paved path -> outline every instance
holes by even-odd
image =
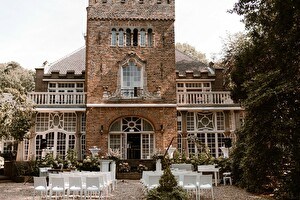
[[[118,180],[117,189],[106,199],[111,200],[145,200],[143,193],[142,186],[140,182],[136,180],[123,180],[125,181]],[[0,200],[32,200],[33,184],[29,183],[24,184],[22,183],[0,183]],[[215,200],[265,200],[268,198],[264,198],[245,192],[245,191],[234,186],[225,186],[221,185],[214,188]],[[201,200],[206,200],[210,199],[210,192],[201,195]]]

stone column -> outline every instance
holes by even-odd
[[[225,133],[231,132],[230,131],[230,123],[229,119],[230,115],[230,111],[226,110],[224,111],[225,117]]]
[[[183,140],[182,145],[183,150],[184,148],[185,154],[186,155],[188,155],[188,151],[187,138],[187,111],[181,111],[182,123],[182,140],[183,138],[182,142]]]
[[[82,156],[82,148],[81,150],[82,146],[81,140],[82,132],[81,134],[82,121],[82,117],[83,113],[81,112],[76,112],[76,128],[75,139],[75,143],[76,145],[75,150],[77,154],[78,160],[82,160],[83,159]]]

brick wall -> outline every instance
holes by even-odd
[[[141,104],[176,104],[176,84],[175,61],[174,29],[175,9],[175,2],[164,0],[159,3],[155,1],[145,1],[142,4],[136,0],[116,1],[109,0],[102,2],[90,1],[88,12],[86,50],[86,74],[87,102],[89,105],[86,116],[86,139],[87,149],[92,146],[100,146],[102,150],[107,150],[108,144],[108,134],[110,125],[117,119],[128,116],[135,116],[143,118],[151,122],[155,130],[155,144],[156,148],[164,149],[172,138],[177,135],[177,122],[176,107],[141,107]],[[158,88],[160,88],[161,98],[143,98],[131,100],[129,99],[107,99],[103,98],[104,86],[110,94],[116,93],[120,86],[120,71],[122,64],[127,59],[134,59],[142,64],[146,83],[146,87],[150,95],[157,93]],[[129,46],[125,47],[111,46],[111,32],[112,28],[131,28],[146,29],[151,28],[153,31],[153,39],[154,43],[153,47]],[[110,107],[104,108],[97,107],[96,104],[133,104],[137,107]],[[104,132],[100,134],[100,125],[104,125]],[[164,128],[164,133],[160,131],[162,124]]]
[[[139,108],[87,108],[86,119],[88,123],[86,127],[86,143],[88,148],[92,146],[96,146],[101,147],[102,150],[107,150],[108,146],[108,136],[110,125],[116,120],[121,117],[132,116],[136,116],[148,120],[154,127],[155,146],[156,148],[165,149],[169,144],[169,143],[174,136],[177,136],[177,118],[176,107],[172,108]],[[100,133],[100,127],[102,124],[104,129],[103,133]],[[164,132],[161,132],[161,125],[163,125]]]

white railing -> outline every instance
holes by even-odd
[[[28,94],[29,99],[30,99],[37,105],[85,105],[86,102],[85,97],[85,93],[63,93],[45,92],[33,92]]]
[[[177,104],[180,105],[186,105],[205,104],[211,104],[209,105],[216,104],[233,104],[233,102],[230,96],[230,92],[177,92]]]

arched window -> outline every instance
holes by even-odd
[[[152,47],[153,45],[153,33],[152,29],[148,29],[148,38],[147,36],[148,42],[148,47]]]
[[[143,87],[142,80],[142,71],[141,67],[139,67],[133,62],[129,62],[127,66],[122,67],[122,82],[121,93],[122,97],[129,98],[139,97],[142,93],[143,90],[142,85]]]
[[[146,36],[145,29],[141,29],[140,34],[140,46],[144,47],[146,44]]]
[[[122,159],[151,159],[151,155],[153,154],[155,144],[154,143],[154,129],[151,123],[145,119],[134,116],[127,117],[121,118],[112,123],[110,127],[109,134],[109,148],[116,151],[120,151]]]
[[[133,34],[133,46],[138,46],[138,30],[136,29],[134,29]]]
[[[124,33],[123,29],[119,29],[118,40],[119,44],[117,45],[122,46],[124,45]]]
[[[117,42],[117,35],[116,30],[117,29],[113,28],[111,34],[111,44],[112,46],[116,46]]]
[[[131,46],[131,29],[126,29],[126,46]]]

